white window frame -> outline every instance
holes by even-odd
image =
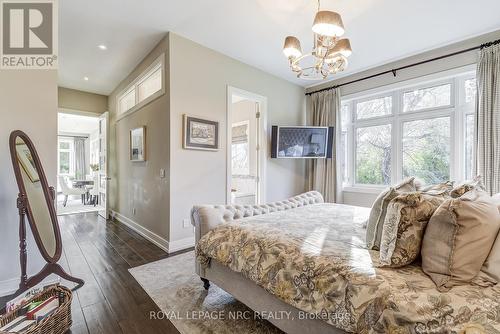
[[[465,67],[435,74],[349,95],[342,98],[342,105],[349,103],[349,118],[346,123],[347,131],[347,159],[346,164],[348,179],[343,185],[343,190],[351,192],[378,193],[388,185],[375,185],[359,184],[355,183],[356,163],[356,137],[357,129],[369,126],[391,124],[391,185],[403,180],[403,160],[402,143],[403,135],[402,131],[404,122],[445,117],[450,117],[450,180],[463,180],[465,176],[465,123],[467,115],[474,114],[474,103],[465,104],[465,96],[464,81],[475,78],[475,65]],[[413,90],[434,87],[451,83],[450,105],[433,108],[428,108],[403,112],[403,93]],[[357,119],[355,107],[356,103],[387,96],[392,96],[392,113],[388,115],[361,119]]]
[[[59,137],[58,140],[57,165],[57,169],[58,175],[65,176],[73,176],[75,173],[75,157],[74,142],[74,138],[68,137]],[[68,152],[69,154],[69,172],[67,173],[60,173],[60,153],[63,152]],[[60,148],[60,144],[61,142],[65,142],[69,143],[69,149],[62,149]]]
[[[117,96],[116,100],[117,120],[119,120],[135,112],[164,94],[165,92],[165,54],[163,53],[158,57],[135,79],[124,89]],[[139,85],[149,78],[156,70],[160,69],[161,77],[161,89],[139,102]],[[127,110],[120,110],[120,103],[121,99],[132,91],[134,91],[135,99],[134,106]]]

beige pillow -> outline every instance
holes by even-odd
[[[500,213],[500,193],[499,193],[497,194],[496,194],[492,196],[492,200],[495,204],[497,207]]]
[[[450,195],[453,198],[457,198],[463,195],[467,192],[475,189],[483,191],[485,190],[482,179],[482,176],[478,175],[471,180],[470,181],[466,181],[460,184],[456,187],[451,190]]]
[[[496,207],[486,193],[477,189],[467,192],[457,199],[449,199],[440,205],[431,218],[424,235],[421,252],[422,256],[422,270],[429,275],[440,291],[446,291],[456,285],[462,285],[470,283],[479,272],[489,254],[500,228],[500,216]]]
[[[448,198],[447,192],[439,195],[432,195],[425,193],[415,192],[397,196],[389,203],[383,227],[380,250],[380,265],[386,267],[401,267],[411,263],[419,256],[423,236],[427,223],[437,208]]]
[[[433,195],[441,195],[448,194],[452,191],[454,183],[453,181],[447,181],[442,183],[441,183],[423,187],[420,192],[422,192]]]
[[[379,250],[380,246],[383,223],[385,219],[388,204],[395,197],[403,193],[416,191],[420,186],[419,182],[413,177],[405,180],[401,183],[382,192],[375,201],[370,212],[366,227],[366,244],[369,249]]]
[[[500,239],[498,234],[497,237],[488,256],[481,269],[478,275],[474,278],[473,283],[482,286],[491,286],[496,284],[500,282]]]
[[[500,233],[499,233],[485,262],[482,267],[480,272],[476,278],[474,279],[474,283],[484,286],[489,286],[500,282]],[[497,207],[500,215],[500,193],[494,195],[491,197],[492,201]]]

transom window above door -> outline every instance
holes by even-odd
[[[451,180],[460,180],[472,178],[473,152],[474,112],[476,90],[475,71],[471,68],[465,68],[402,83],[345,97],[342,100],[340,141],[338,145],[341,170],[344,188],[377,188],[393,184],[409,176],[415,176],[430,184]]]

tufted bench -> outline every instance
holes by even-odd
[[[311,191],[290,198],[286,200],[259,205],[208,205],[194,206],[191,211],[191,221],[196,230],[195,236],[197,241],[205,234],[219,224],[248,217],[265,214],[278,211],[282,211],[324,202],[322,195],[316,191]]]

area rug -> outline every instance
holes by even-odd
[[[201,280],[194,272],[195,257],[192,251],[141,266],[129,269],[129,271],[163,312],[156,317],[168,318],[181,334],[216,333],[237,333],[241,334],[248,333],[256,334],[265,333],[282,333],[281,331],[265,320],[258,318],[250,309],[217,286],[212,283],[208,291],[204,289]]]
[[[72,202],[68,202],[65,208],[62,204],[63,203],[58,203],[57,206],[57,215],[59,216],[75,214],[92,212],[96,212],[102,209],[98,206],[89,205],[85,205],[81,204],[81,201],[76,201]]]

